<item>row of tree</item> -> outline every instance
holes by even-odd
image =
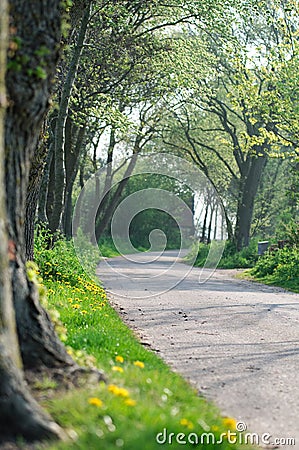
[[[33,225],[38,202],[38,220],[46,225],[53,233],[61,228],[66,236],[71,236],[72,207],[74,195],[87,179],[108,163],[105,185],[106,196],[98,211],[96,230],[98,239],[106,232],[114,210],[122,196],[139,154],[156,151],[170,152],[194,162],[203,171],[215,188],[225,211],[229,239],[234,241],[237,249],[248,246],[252,233],[272,232],[269,223],[275,201],[272,194],[263,208],[263,221],[256,216],[261,204],[254,208],[264,174],[273,173],[273,186],[279,173],[286,173],[285,165],[281,170],[281,157],[287,159],[289,168],[295,167],[297,126],[296,118],[297,98],[297,3],[292,1],[224,3],[213,2],[213,7],[197,2],[163,4],[138,2],[91,2],[74,4],[70,11],[70,20],[74,30],[65,37],[67,46],[58,69],[54,104],[45,122],[40,144],[35,150],[28,193],[26,223],[26,258],[33,258]],[[127,179],[112,191],[113,167],[118,170],[116,158],[120,154],[129,159],[127,166]],[[277,163],[271,161],[278,155]]]
[[[9,431],[30,438],[62,435],[61,430],[44,414],[33,400],[24,381],[23,369],[68,367],[71,372],[78,369],[58,339],[46,311],[39,305],[37,287],[28,279],[25,262],[34,258],[33,245],[35,224],[40,222],[54,234],[59,230],[70,238],[73,205],[76,194],[90,176],[107,164],[103,187],[95,178],[95,194],[106,192],[97,214],[96,226],[97,238],[103,237],[115,209],[123,196],[140,187],[128,182],[139,155],[162,150],[182,157],[196,164],[213,185],[224,209],[228,233],[238,249],[248,245],[251,232],[269,231],[285,190],[289,192],[289,214],[297,214],[298,85],[298,5],[295,0],[255,1],[211,0],[173,1],[64,0],[39,0],[9,0],[9,15],[6,1],[1,1],[0,155],[0,257],[0,432],[4,434]],[[206,220],[200,233],[203,241],[211,239],[211,216],[218,213],[212,197],[207,206]],[[118,167],[117,158],[121,153],[126,161],[122,169],[127,174],[122,182],[112,189]],[[141,230],[145,222],[139,222],[136,230]],[[137,184],[143,187],[145,180],[140,178]],[[276,188],[279,182],[284,188]]]

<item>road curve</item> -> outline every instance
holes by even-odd
[[[151,346],[175,370],[196,385],[200,393],[217,404],[223,414],[235,417],[239,421],[246,423],[248,429],[261,435],[265,433],[272,435],[271,441],[282,438],[295,438],[296,445],[285,445],[280,448],[299,450],[299,295],[287,292],[282,289],[232,278],[231,271],[217,270],[209,280],[202,284],[197,283],[201,269],[193,268],[188,274],[185,263],[175,263],[177,252],[166,252],[161,257],[153,253],[134,255],[135,262],[119,257],[103,261],[99,266],[97,272],[104,284],[112,303],[121,313],[126,322],[140,334],[142,342]]]

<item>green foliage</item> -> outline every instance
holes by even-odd
[[[98,243],[101,255],[104,257],[108,257],[108,258],[120,255],[114,244],[113,239],[109,236],[105,236],[101,238],[100,239]]]
[[[233,243],[229,242],[226,243],[225,249],[218,268],[232,269],[233,268],[248,268],[253,267],[258,258],[257,247],[257,239],[252,239],[249,246],[242,249],[241,251],[237,252]]]
[[[258,259],[257,248],[257,239],[252,239],[249,247],[243,248],[241,251],[237,252],[234,243],[227,241],[225,247],[223,255],[217,268],[229,269],[238,268],[249,268],[253,267],[255,263]],[[194,244],[193,248],[190,254],[186,258],[187,262],[193,259],[194,255],[198,251],[196,259],[195,266],[199,267],[203,267],[207,258],[209,251],[210,245],[205,244],[201,243],[199,244]]]
[[[67,240],[61,236],[57,236],[54,245],[51,247],[51,242],[53,238],[47,230],[39,228],[36,233],[35,244],[35,260],[39,268],[40,274],[43,279],[67,282],[72,286],[76,286],[79,276],[85,276],[84,271],[76,255],[74,247],[72,242]],[[93,273],[98,262],[98,253],[91,245],[85,249],[84,258],[85,266]]]
[[[257,278],[263,280],[266,276],[268,282],[286,287],[290,283],[299,290],[299,251],[297,247],[285,247],[284,249],[280,249],[272,252],[268,252],[260,258],[255,267],[251,270],[251,274]]]
[[[287,240],[289,245],[291,246],[295,246],[299,249],[299,223],[292,219],[287,222],[288,223],[283,224],[282,237],[283,240]]]

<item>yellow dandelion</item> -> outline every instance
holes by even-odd
[[[100,399],[96,397],[93,397],[88,399],[88,403],[97,407],[102,407],[103,405],[102,399],[101,401]]]
[[[122,397],[129,397],[129,393],[127,389],[123,388],[121,388],[113,384],[110,384],[108,387],[108,391],[117,396]]]
[[[122,367],[118,366],[113,366],[112,369],[112,371],[123,373],[124,371],[124,369]]]
[[[81,310],[81,314],[85,315],[85,314],[89,313],[85,310]]]
[[[78,304],[70,305],[73,307],[71,308],[78,309],[82,307]]]
[[[223,420],[223,422],[224,426],[228,428],[230,430],[236,430],[236,427],[237,423],[235,419],[230,417],[225,417]]]
[[[140,368],[144,368],[144,366],[145,366],[143,362],[139,361],[135,361],[134,364],[135,366]]]
[[[127,399],[126,399],[124,403],[128,406],[136,406],[137,402],[134,400],[129,398]]]
[[[122,356],[118,355],[117,355],[115,359],[117,362],[122,363],[124,362],[124,358]]]
[[[195,428],[194,427],[193,423],[189,420],[185,418],[182,418],[180,421],[180,423],[181,425],[186,427],[191,430],[191,429]]]

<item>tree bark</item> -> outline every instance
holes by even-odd
[[[254,203],[261,178],[266,163],[267,157],[265,156],[249,156],[250,159],[248,171],[241,176],[240,183],[241,184],[240,193],[237,210],[237,217],[234,240],[237,250],[241,250],[243,248],[248,246],[250,241],[250,231],[253,215]]]
[[[4,113],[6,100],[5,95],[5,80],[4,75],[6,64],[7,38],[8,32],[8,10],[6,0],[2,0],[0,4],[0,432],[1,440],[21,436],[31,440],[44,438],[63,437],[62,430],[43,412],[30,393],[23,377],[21,359],[17,339],[15,318],[12,299],[11,284],[11,274],[9,270],[9,257],[14,259],[13,247],[10,247],[7,237],[7,221],[4,176]]]
[[[107,226],[112,217],[114,211],[129,180],[130,176],[131,176],[136,164],[138,156],[138,152],[134,152],[132,157],[126,170],[123,178],[118,184],[116,190],[106,208],[103,215],[100,219],[97,225],[96,230],[96,235],[97,241],[101,237]],[[109,191],[108,193],[105,195],[109,195]],[[105,202],[105,197],[104,200]]]
[[[48,125],[47,129],[49,133],[49,137],[47,141],[47,154],[45,159],[44,168],[42,174],[39,196],[38,201],[38,211],[37,213],[38,223],[48,226],[49,221],[47,211],[47,203],[49,191],[50,176],[51,166],[53,158],[53,154],[54,150],[53,148],[54,142],[54,134],[56,123],[56,117],[50,117],[46,121]]]
[[[46,161],[47,149],[46,143],[42,135],[41,135],[37,146],[33,156],[33,160],[30,169],[28,186],[26,200],[25,225],[24,229],[25,235],[25,256],[27,261],[34,259],[34,234],[35,222],[37,206],[41,184]]]
[[[65,202],[63,210],[63,230],[66,237],[69,238],[72,236],[72,196],[74,183],[79,169],[80,159],[81,152],[86,130],[86,125],[81,126],[79,127],[73,123],[71,119],[67,119],[70,123],[69,130],[69,134],[66,133],[65,159],[66,179],[65,198]],[[74,134],[74,129],[76,131]],[[73,146],[73,141],[75,143]]]
[[[25,220],[25,209],[30,167],[44,117],[47,111],[52,82],[59,54],[60,32],[61,25],[60,0],[29,0],[25,2],[21,0],[10,0],[11,28],[16,33],[15,40],[21,44],[17,49],[9,52],[9,68],[6,79],[9,102],[7,110],[5,126],[5,147],[6,195],[10,245],[10,264],[12,275],[12,288],[19,340],[23,362],[26,368],[39,367],[43,365],[50,367],[74,364],[56,334],[48,315],[39,304],[36,287],[28,280],[25,264],[24,226]],[[19,70],[15,70],[16,64],[20,64]]]
[[[68,71],[61,95],[55,133],[54,148],[55,170],[55,189],[53,210],[49,224],[49,228],[53,233],[57,231],[60,225],[64,203],[65,183],[65,160],[64,156],[65,132],[65,127],[68,114],[70,100],[73,87],[76,77],[80,59],[91,13],[91,1],[88,1],[82,18],[81,25],[78,36]]]

